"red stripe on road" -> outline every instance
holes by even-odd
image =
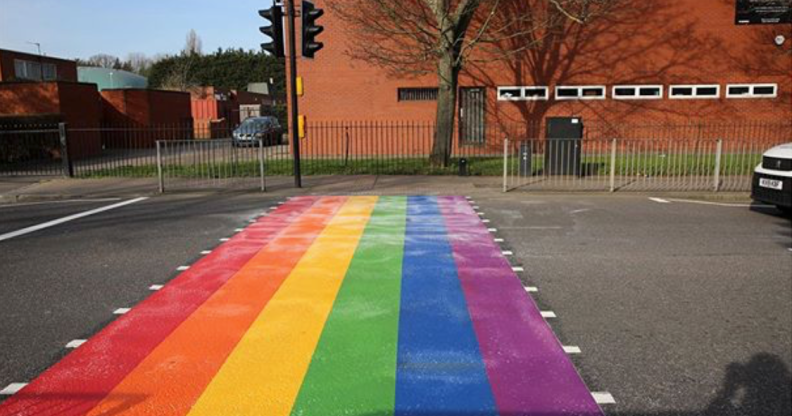
[[[181,274],[161,290],[142,302],[131,311],[108,326],[86,343],[49,369],[21,391],[0,405],[0,416],[13,415],[82,415],[98,403],[164,339],[267,244],[271,241],[293,221],[319,200],[313,197],[301,197],[293,199],[235,236]]]

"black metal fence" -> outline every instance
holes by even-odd
[[[503,174],[504,140],[509,139],[512,143],[529,140],[541,142],[545,127],[543,123],[490,123],[484,132],[485,140],[472,145],[460,130],[454,133],[450,164],[442,167],[430,161],[435,135],[435,125],[429,122],[390,121],[386,122],[309,122],[306,128],[306,137],[300,140],[302,155],[302,171],[304,175],[450,175],[462,173],[472,175],[499,176]],[[204,143],[215,140],[225,140],[230,147],[245,146],[234,139],[235,125],[212,124],[172,124],[141,127],[130,125],[74,126],[59,130],[57,126],[24,125],[0,126],[0,175],[64,175],[78,177],[157,177],[156,143],[172,141]],[[585,123],[584,143],[597,143],[614,139],[671,143],[701,140],[766,144],[792,141],[792,121],[774,122],[697,123],[675,124],[629,124]],[[267,176],[291,175],[293,171],[292,152],[289,139],[280,133],[264,138],[264,159]]]

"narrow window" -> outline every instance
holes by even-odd
[[[729,84],[727,87],[727,98],[773,98],[777,97],[777,84]]]
[[[670,98],[675,99],[716,99],[720,97],[720,86],[715,84],[711,85],[672,85],[671,87]]]
[[[613,87],[613,98],[623,100],[637,100],[658,99],[662,98],[663,87],[659,85],[621,85]]]
[[[518,101],[523,98],[522,93],[523,89],[520,87],[499,87],[497,91],[498,95],[498,100],[503,101]]]
[[[546,87],[524,87],[524,95],[527,100],[547,100],[549,95],[548,88]]]
[[[636,95],[636,89],[632,87],[614,87],[614,89],[613,94],[615,98],[620,98],[635,97]]]
[[[397,95],[398,101],[436,101],[438,96],[438,88],[429,88],[422,87],[418,88],[398,88]]]
[[[604,86],[558,86],[556,89],[556,100],[572,100],[579,99],[583,100],[604,99],[606,94]]]

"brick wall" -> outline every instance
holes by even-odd
[[[650,2],[630,2],[599,23],[571,29],[573,35],[498,61],[494,55],[479,53],[460,79],[460,87],[480,86],[486,88],[486,120],[488,127],[542,120],[548,116],[567,115],[581,116],[587,121],[608,124],[662,122],[674,123],[791,120],[792,113],[792,25],[736,26],[734,22],[734,2],[719,0],[658,0]],[[327,0],[316,0],[317,6],[325,9],[326,14],[320,21],[326,30],[319,38],[325,45],[314,60],[300,59],[298,69],[305,82],[306,94],[300,101],[300,111],[309,121],[374,120],[433,121],[435,116],[435,102],[398,102],[396,90],[401,87],[437,86],[435,75],[416,77],[390,74],[365,62],[350,59],[348,50],[351,40],[341,21],[334,17]],[[556,101],[552,97],[556,85],[603,85],[607,87],[607,99],[587,101]],[[778,98],[725,99],[725,88],[728,83],[778,83]],[[721,99],[675,100],[667,98],[671,84],[721,84]],[[616,100],[612,98],[612,86],[622,84],[663,85],[665,97],[659,100]],[[549,101],[497,101],[497,86],[546,86],[551,89]],[[784,48],[778,48],[772,41],[778,33],[790,38]],[[517,3],[533,7],[545,2],[529,1]]]

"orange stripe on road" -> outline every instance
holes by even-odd
[[[262,250],[165,340],[98,405],[88,415],[105,415],[121,413],[128,415],[181,415],[187,413],[220,368],[228,356],[267,303],[346,200],[344,197],[323,198]]]

